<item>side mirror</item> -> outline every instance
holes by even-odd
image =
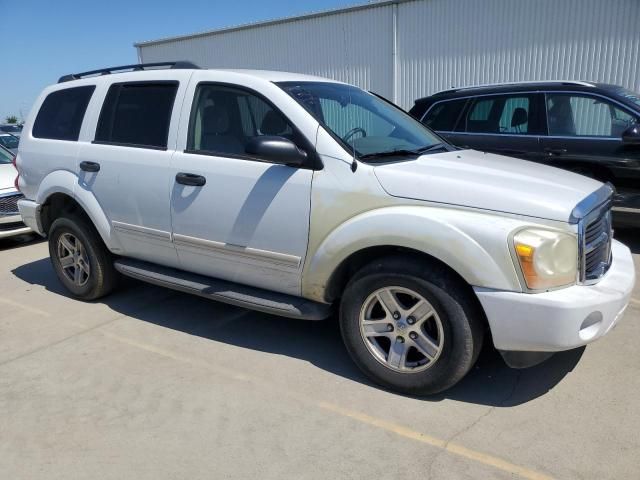
[[[634,124],[627,128],[622,134],[622,140],[625,145],[640,145],[640,125]]]
[[[301,150],[290,140],[286,138],[278,136],[257,136],[250,139],[245,148],[246,153],[271,162],[284,164],[291,166],[300,166],[304,164],[307,158],[307,153]]]

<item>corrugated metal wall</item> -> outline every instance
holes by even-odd
[[[392,27],[391,6],[382,6],[362,10],[271,25],[261,26],[163,43],[141,47],[141,61],[148,62],[182,59],[191,60],[203,67],[216,68],[248,68],[281,70],[323,76],[358,85],[363,88],[390,93],[393,83],[393,71],[391,67],[392,49]]]
[[[509,81],[554,79],[582,79],[614,83],[640,91],[640,0],[419,0],[401,2],[396,5],[372,5],[367,8],[224,32],[140,45],[141,60],[148,62],[186,58],[206,67],[253,68],[277,69],[324,76],[355,84],[394,99],[403,107],[409,108],[415,99],[452,86]],[[394,8],[397,14],[395,36],[397,54],[394,59]]]
[[[640,89],[640,0],[426,0],[400,4],[398,14],[398,59],[399,103],[409,107],[415,98],[454,86],[526,80],[575,79],[599,81],[618,84],[636,90]]]

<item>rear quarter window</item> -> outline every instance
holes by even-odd
[[[81,86],[52,92],[46,97],[36,117],[32,131],[32,135],[37,138],[58,140],[77,141],[82,123],[88,104],[96,86]]]

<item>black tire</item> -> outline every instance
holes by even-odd
[[[435,265],[406,257],[398,256],[385,258],[367,265],[352,277],[343,293],[340,309],[340,326],[344,342],[349,353],[362,372],[375,382],[391,390],[407,394],[421,396],[434,394],[448,389],[462,379],[475,363],[482,347],[484,334],[484,324],[482,311],[469,286],[441,265]],[[360,314],[366,302],[375,291],[392,286],[404,288],[417,293],[430,303],[439,318],[442,329],[442,341],[439,355],[427,369],[406,373],[395,371],[386,365],[370,351],[360,329]]]
[[[95,229],[89,221],[78,215],[69,215],[55,220],[49,230],[48,241],[50,257],[55,271],[62,284],[76,298],[88,301],[97,299],[106,295],[112,291],[116,284],[119,276],[113,265],[113,258]],[[78,284],[69,276],[70,270],[64,271],[61,261],[59,242],[63,235],[65,239],[74,238],[78,240],[82,248],[84,261],[89,264],[88,273],[84,272],[84,276]],[[68,254],[68,249],[63,252]]]

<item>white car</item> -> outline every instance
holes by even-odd
[[[537,363],[554,352],[582,346],[605,335],[623,315],[636,277],[629,249],[611,238],[611,189],[600,182],[565,171],[507,157],[454,148],[395,106],[356,87],[326,79],[288,73],[260,71],[202,70],[185,63],[163,65],[138,65],[65,76],[42,92],[24,126],[18,156],[20,211],[27,225],[48,238],[52,262],[60,281],[77,298],[91,300],[110,293],[120,274],[232,304],[293,318],[321,320],[338,311],[344,342],[354,361],[370,378],[391,389],[412,394],[430,394],[451,387],[470,370],[487,336],[511,366],[522,367]]]
[[[23,223],[18,210],[17,201],[24,196],[15,188],[15,182],[17,175],[16,168],[13,166],[14,154],[0,145],[0,239],[30,232],[30,229]]]

